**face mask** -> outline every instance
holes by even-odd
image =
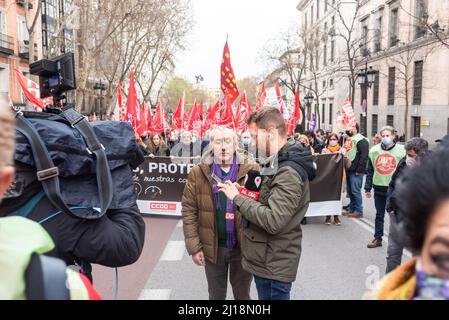
[[[412,168],[416,167],[418,165],[418,161],[417,158],[415,158],[407,156],[406,159],[406,166]]]
[[[196,143],[197,139],[198,138],[194,137],[192,139],[192,143]]]
[[[416,278],[417,284],[417,295],[415,300],[449,300],[449,279],[442,279],[430,274],[423,271],[420,266],[419,261],[417,264]]]
[[[329,145],[333,147],[337,146],[338,142],[339,141],[331,140],[333,141],[329,141]]]
[[[384,137],[386,138],[382,138],[382,144],[384,144],[386,146],[390,146],[392,143],[392,138],[388,137]]]
[[[242,141],[243,145],[247,146],[250,145],[251,141],[250,139],[243,139]]]

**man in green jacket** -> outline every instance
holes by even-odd
[[[262,182],[258,202],[252,199],[239,194],[238,186],[229,182],[219,185],[221,189],[234,204],[245,219],[249,222],[243,230],[242,249],[242,265],[244,269],[253,274],[260,300],[289,300],[292,283],[296,278],[301,252],[301,242],[302,238],[301,221],[305,216],[308,209],[310,199],[309,192],[309,181],[315,177],[316,168],[310,150],[304,148],[296,141],[287,139],[286,129],[283,117],[279,110],[275,108],[263,108],[250,115],[248,122],[252,138],[252,143],[258,150],[259,154],[264,154],[268,157],[262,163]]]

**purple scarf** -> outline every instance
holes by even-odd
[[[226,215],[226,220],[227,242],[227,248],[234,249],[237,243],[237,239],[235,227],[235,216],[233,203],[227,198]],[[215,160],[212,165],[211,172],[220,178],[224,182],[226,181],[237,182],[237,179],[239,168],[236,157],[234,156],[232,165],[230,171],[225,175],[223,175],[222,170],[219,166]],[[217,183],[213,180],[213,185],[214,199],[217,212],[222,209],[221,208],[219,193]]]

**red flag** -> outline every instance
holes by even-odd
[[[265,105],[267,94],[266,89],[264,83],[262,83],[262,86],[258,96],[256,105],[255,110],[256,111],[264,107]]]
[[[126,121],[127,121],[131,123],[133,128],[136,135],[138,134],[138,130],[140,125],[138,117],[138,109],[139,103],[138,105],[137,95],[135,87],[134,76],[134,70],[132,70],[130,76],[130,81],[128,95],[127,109],[126,116]]]
[[[203,122],[203,126],[202,128],[203,132],[204,132],[210,129],[213,125],[217,124],[217,123],[219,119],[220,104],[218,100],[215,105],[207,109],[205,118]]]
[[[193,128],[193,120],[197,111],[197,105],[196,101],[195,101],[192,107],[191,107],[184,120],[184,124],[183,126],[184,130],[191,131]]]
[[[348,96],[341,110],[340,114],[337,118],[337,126],[342,130],[351,130],[355,129],[356,125],[356,119],[352,105],[349,97]]]
[[[235,121],[232,108],[232,104],[230,100],[230,96],[225,95],[221,97],[221,108],[220,119],[217,124],[220,125],[226,125],[232,127],[230,128],[235,128]]]
[[[292,135],[298,121],[301,121],[302,117],[300,106],[299,94],[299,90],[297,88],[295,95],[294,107],[292,112],[287,122],[287,134]]]
[[[180,99],[178,103],[178,106],[172,117],[172,129],[175,130],[179,130],[183,129],[186,116],[185,111],[185,93],[183,93],[183,95]]]
[[[160,134],[164,132],[169,130],[169,126],[168,122],[167,117],[164,110],[161,105],[161,103],[158,103],[158,104],[154,117],[153,117],[151,126],[149,130],[152,132]]]
[[[18,81],[25,95],[32,105],[37,112],[41,112],[45,106],[49,104],[53,104],[53,98],[51,97],[44,99],[40,99],[40,94],[39,85],[31,80],[25,77],[19,70],[15,69],[15,73]]]
[[[232,105],[239,95],[239,91],[237,87],[237,83],[231,63],[230,51],[227,40],[223,51],[223,55],[221,67],[221,88],[223,92],[230,100],[230,104]]]
[[[282,113],[285,120],[286,122],[289,117],[290,117],[288,109],[282,97],[279,85],[279,83],[276,83],[275,90],[277,99],[278,107],[281,113]]]
[[[192,130],[197,132],[198,136],[202,136],[203,131],[202,129],[202,125],[203,107],[203,101],[200,101],[200,103],[196,110],[196,113],[192,121]]]
[[[145,102],[146,112],[147,110],[146,115],[147,130],[150,132],[151,129],[152,119],[151,109]]]
[[[246,121],[248,117],[251,113],[251,108],[249,104],[247,97],[245,92],[242,97],[238,106],[235,119],[236,127],[237,131],[241,132],[247,130],[248,128]]]
[[[122,91],[119,80],[118,82],[117,80],[117,104],[119,108],[119,121],[126,121],[127,108],[123,101]]]
[[[141,104],[140,111],[139,124],[138,133],[141,137],[142,136],[146,134],[148,130],[147,117],[147,108],[145,102]]]

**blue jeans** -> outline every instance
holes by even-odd
[[[254,278],[258,294],[259,300],[290,300],[290,294],[292,283],[286,283],[274,280],[262,278],[254,275]]]
[[[349,173],[347,179],[347,191],[350,197],[349,211],[358,213],[363,214],[363,204],[362,193],[361,193],[363,177],[362,175],[357,175],[354,173]]]
[[[375,227],[375,231],[374,238],[382,241],[382,238],[384,234],[384,220],[386,208],[387,195],[384,193],[376,192],[375,190],[374,194],[375,206],[376,210]]]

